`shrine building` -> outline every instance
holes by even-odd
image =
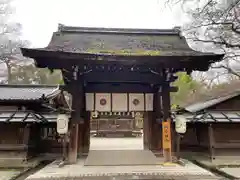
[[[63,76],[65,85],[64,90],[69,92],[72,96],[72,111],[69,123],[69,129],[70,135],[69,140],[68,159],[69,163],[75,163],[78,155],[85,154],[89,152],[90,136],[90,112],[107,113],[110,115],[114,112],[135,114],[140,113],[143,115],[144,148],[149,149],[155,152],[160,152],[165,157],[166,161],[171,161],[175,151],[175,131],[172,123],[171,112],[170,93],[178,91],[176,87],[171,87],[171,82],[175,81],[177,77],[173,74],[180,71],[185,71],[190,74],[193,70],[204,71],[208,70],[210,64],[221,60],[224,54],[205,53],[196,51],[190,48],[185,38],[181,33],[180,28],[168,29],[136,29],[102,28],[74,27],[59,25],[58,30],[52,34],[52,39],[46,48],[21,48],[23,56],[34,59],[38,68],[61,69]]]

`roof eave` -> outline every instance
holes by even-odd
[[[194,113],[205,110],[206,109],[207,109],[216,105],[223,102],[240,95],[239,93],[235,93],[237,94],[233,94],[226,96],[218,98],[215,98],[204,102],[200,102],[186,106],[184,109],[189,112]]]
[[[212,58],[214,62],[222,59],[224,55],[224,54],[205,53],[201,53],[193,55],[151,55],[145,54],[141,55],[129,54],[121,54],[93,53],[75,53],[63,51],[57,50],[59,51],[51,50],[50,50],[46,48],[33,49],[29,48],[21,48],[21,51],[23,55],[24,56],[36,59],[37,58],[49,57],[52,56],[59,57],[62,55],[71,55],[73,56],[67,58],[70,59],[78,59],[80,55],[83,58],[88,58],[107,57],[118,58],[118,59],[122,58],[132,59],[145,59],[146,57],[151,59],[154,60],[154,59],[157,60],[161,58],[181,57],[185,57],[194,58],[202,57],[211,59]]]

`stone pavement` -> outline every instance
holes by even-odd
[[[240,179],[240,167],[223,167],[225,168],[220,168],[221,171],[231,176],[237,178],[235,179]]]
[[[139,150],[137,149],[142,150],[143,148],[143,139],[142,137],[138,137],[120,138],[103,138],[93,137],[92,139],[91,137],[90,149],[93,150]]]
[[[223,179],[216,176],[210,172],[188,161],[185,166],[176,165],[172,165],[166,166],[160,165],[162,163],[162,159],[159,159],[159,165],[141,165],[116,166],[84,166],[85,159],[79,159],[77,164],[71,165],[67,165],[61,168],[58,167],[59,160],[48,165],[36,173],[28,177],[27,180],[50,180],[56,179],[60,180],[65,179],[81,179],[88,180],[92,179],[101,180],[101,179],[106,180],[115,180],[138,179],[177,179],[181,180],[188,179],[201,179],[205,180],[212,179]],[[91,150],[124,150],[139,149],[143,149],[142,142],[142,138],[91,138]],[[122,158],[117,156],[116,158]],[[114,161],[114,159],[111,160]]]
[[[14,170],[0,170],[0,180],[10,180],[20,174],[22,172],[20,170],[16,170],[12,169]]]
[[[157,158],[156,157],[152,151],[148,150],[90,150],[84,164],[86,166],[122,166],[151,165],[158,165],[160,160],[160,162],[164,161]]]
[[[158,165],[132,166],[84,166],[84,159],[80,159],[77,164],[72,165],[68,165],[61,168],[58,167],[58,160],[50,164],[36,173],[28,177],[27,180],[38,180],[43,179],[41,180],[60,179],[82,179],[87,180],[94,179],[98,178],[111,179],[115,178],[115,180],[123,178],[123,179],[136,177],[134,178],[138,179],[145,178],[145,179],[149,178],[151,179],[153,178],[168,179],[166,178],[179,179],[221,179],[210,172],[191,163],[187,163],[186,166],[175,165],[167,166]]]

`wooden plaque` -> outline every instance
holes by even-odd
[[[163,149],[171,149],[171,121],[167,120],[169,121],[166,121],[162,122],[162,127],[163,143]]]
[[[153,97],[154,97],[152,93],[146,93],[145,96],[145,111],[153,111]]]
[[[96,106],[95,110],[101,112],[110,112],[111,110],[111,94],[109,93],[96,93],[95,96],[95,108]]]
[[[129,93],[129,111],[144,111],[144,94],[142,93]]]
[[[128,94],[126,93],[113,93],[112,96],[112,111],[115,112],[127,112],[128,110],[128,105],[127,107],[128,100],[128,96],[127,98]]]
[[[86,100],[86,110],[89,111],[94,111],[94,93],[87,93],[85,94],[86,98],[85,97]]]

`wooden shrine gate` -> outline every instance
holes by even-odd
[[[167,161],[171,161],[172,156],[171,152],[174,152],[174,132],[171,119],[170,106],[170,92],[175,92],[176,88],[169,86],[176,78],[174,74],[179,71],[186,71],[190,73],[194,70],[207,70],[210,63],[220,60],[223,55],[219,55],[208,53],[197,52],[189,48],[184,37],[181,36],[179,29],[159,30],[129,29],[82,28],[59,25],[58,31],[53,33],[52,40],[46,48],[36,49],[23,48],[21,49],[24,56],[33,58],[38,68],[61,69],[63,74],[65,85],[65,89],[73,95],[72,107],[73,111],[71,115],[70,128],[69,156],[68,161],[72,163],[76,162],[77,154],[89,153],[89,134],[90,114],[87,110],[85,93],[128,93],[133,94],[140,93],[144,94],[149,93],[153,95],[152,110],[147,110],[144,103],[135,98],[127,101],[127,111],[145,111],[144,122],[144,147],[160,152],[162,151]],[[138,104],[143,104],[142,108],[135,110],[129,107],[133,105],[140,107]],[[96,107],[96,103],[100,103],[101,99],[94,101],[93,107]]]

